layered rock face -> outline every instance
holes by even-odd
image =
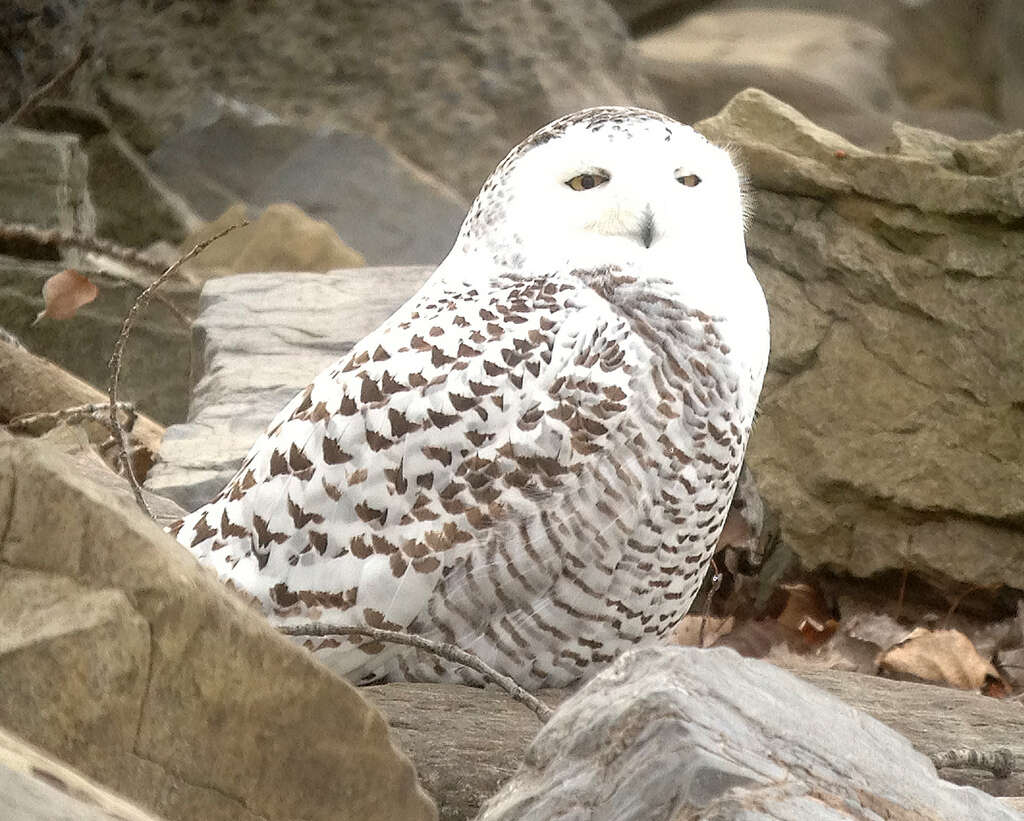
[[[0,443],[0,724],[168,820],[255,821],[262,818],[347,819],[433,819],[437,810],[417,785],[410,761],[391,745],[383,718],[350,685],[327,672],[303,650],[289,643],[202,568],[130,502],[89,477],[73,462],[43,443],[16,440],[3,432]]]
[[[750,259],[769,297],[772,320],[772,362],[748,456],[768,505],[781,513],[784,535],[809,566],[828,565],[860,575],[902,567],[981,585],[1024,586],[1024,326],[1019,319],[1024,313],[1024,193],[1019,170],[1024,158],[1024,133],[1002,135],[984,142],[964,142],[903,126],[897,127],[891,153],[867,152],[820,128],[761,91],[739,94],[721,114],[698,125],[709,138],[734,145],[754,188],[753,217],[747,238]]]

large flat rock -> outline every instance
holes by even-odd
[[[376,327],[418,289],[433,269],[428,267],[357,268],[321,274],[266,274],[233,276],[209,281],[203,289],[199,316],[194,327],[193,376],[195,383],[187,424],[171,426],[166,432],[158,464],[152,469],[146,486],[191,510],[211,499],[233,475],[249,448],[280,409],[321,371],[343,355],[352,345]]]
[[[365,688],[361,691],[384,713],[398,739],[415,761],[422,783],[438,801],[441,821],[468,821],[476,816],[481,805],[515,774],[540,726],[534,714],[501,692],[452,685],[398,683]],[[1007,746],[1020,766],[1024,764],[1024,713],[1017,704],[957,690],[845,672],[795,669],[791,672],[906,737],[918,752],[930,755],[964,747],[985,751]],[[941,769],[942,778],[977,787],[995,796],[1024,796],[1024,772],[999,779],[987,771]],[[539,696],[553,708],[569,697],[565,691],[546,691]],[[825,729],[812,734],[812,739],[831,731],[831,719]]]
[[[391,743],[384,719],[350,686],[276,632],[263,619],[201,567],[131,501],[80,470],[79,465],[45,444],[0,433],[0,724],[80,771],[172,821],[258,821],[269,818],[338,819],[432,819],[437,811],[417,783],[412,765]]]
[[[837,821],[883,817],[897,821],[984,819],[1020,819],[1017,813],[986,793],[940,781],[930,761],[898,733],[826,693],[765,662],[741,658],[731,650],[683,648],[649,648],[631,651],[564,702],[532,742],[517,773],[483,808],[478,821],[552,821],[571,818],[616,821],[671,821],[675,819],[746,819],[762,821]]]

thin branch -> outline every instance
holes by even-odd
[[[43,229],[32,225],[16,223],[8,223],[0,221],[0,242],[27,241],[44,246],[71,247],[104,255],[136,268],[140,268],[156,274],[162,273],[166,266],[135,249],[119,245],[109,241],[73,232],[65,232],[54,229]]]
[[[553,710],[528,692],[511,678],[492,668],[475,655],[452,644],[433,641],[420,636],[401,632],[367,627],[336,626],[320,623],[311,623],[306,625],[291,627],[278,627],[279,631],[287,635],[326,637],[337,635],[346,636],[363,636],[380,642],[400,644],[423,650],[473,670],[502,689],[512,697],[532,710],[543,723],[552,716]]]
[[[936,769],[943,768],[954,768],[959,769],[970,768],[990,771],[996,778],[1004,778],[1010,775],[1015,769],[1014,755],[1009,748],[1001,748],[987,752],[964,748],[951,750],[931,755],[931,760]]]
[[[36,89],[3,124],[10,125],[17,123],[38,106],[41,100],[69,81],[74,74],[92,55],[92,47],[86,43],[80,49],[74,61],[64,68],[50,80]]]
[[[143,498],[141,487],[135,475],[129,458],[125,434],[117,417],[117,391],[125,348],[139,310],[145,306],[158,288],[178,270],[182,264],[194,257],[211,244],[237,228],[249,224],[243,220],[198,243],[187,253],[175,261],[155,280],[139,294],[125,319],[108,365],[109,379],[108,387],[110,428],[118,446],[118,460],[131,487],[137,503],[146,514],[153,518],[152,512]]]
[[[54,411],[22,415],[11,420],[3,426],[9,429],[23,429],[32,427],[40,423],[53,423],[51,427],[60,422],[76,423],[85,419],[93,419],[109,427],[109,419],[99,414],[105,414],[109,412],[109,403],[91,403]],[[118,402],[118,409],[126,413],[127,417],[124,427],[129,432],[133,429],[137,418],[137,412],[133,404],[129,402]]]

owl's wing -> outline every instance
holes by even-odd
[[[255,597],[275,623],[322,622],[435,632],[454,642],[478,637],[503,613],[529,613],[549,597],[567,568],[579,589],[601,594],[617,561],[616,546],[644,514],[643,470],[626,441],[631,413],[631,375],[644,368],[649,352],[609,303],[571,274],[531,277],[505,275],[480,284],[432,284],[290,402],[252,448],[236,476],[214,501],[189,515],[171,532],[225,580]],[[365,655],[382,649],[367,644],[335,668],[347,673],[380,670]],[[593,556],[579,555],[583,543]]]

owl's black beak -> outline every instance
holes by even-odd
[[[639,238],[646,249],[650,247],[654,237],[654,215],[649,205],[642,214],[639,230]]]

